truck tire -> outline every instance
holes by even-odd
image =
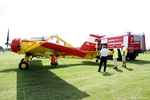
[[[133,53],[132,52],[129,56],[129,60],[135,60],[136,59],[136,55]]]
[[[118,60],[120,60],[121,62],[122,58],[121,53],[119,49],[118,50]]]

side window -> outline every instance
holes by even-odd
[[[66,44],[67,43],[61,40],[60,41],[60,45],[61,45],[65,46]]]
[[[47,41],[49,42],[58,44],[57,43],[57,38],[52,38]]]
[[[139,35],[134,35],[134,41],[140,41],[141,36]]]

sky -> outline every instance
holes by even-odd
[[[32,37],[56,34],[74,46],[77,47],[81,46],[91,33],[92,34],[106,35],[115,34],[120,34],[124,33],[128,31],[136,33],[144,32],[146,37],[146,48],[150,47],[150,16],[149,12],[150,12],[149,0],[0,0],[0,45],[6,48],[5,44],[8,30],[9,27],[9,33],[11,39],[19,37],[23,38],[28,37]]]

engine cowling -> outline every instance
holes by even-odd
[[[20,42],[21,38],[14,38],[12,41],[11,46],[11,50],[16,53],[18,53],[20,45]]]

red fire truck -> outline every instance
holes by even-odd
[[[138,33],[138,34],[130,32],[126,32],[125,34],[117,35],[104,36],[101,38],[99,38],[99,45],[101,48],[101,45],[106,45],[106,46],[109,50],[113,50],[114,45],[116,45],[116,47],[118,48],[118,52],[119,58],[117,59],[121,60],[121,54],[122,44],[124,44],[127,49],[128,52],[126,58],[127,56],[127,59],[131,60],[135,60],[139,53],[143,53],[147,50],[146,49],[145,34],[143,33]]]

